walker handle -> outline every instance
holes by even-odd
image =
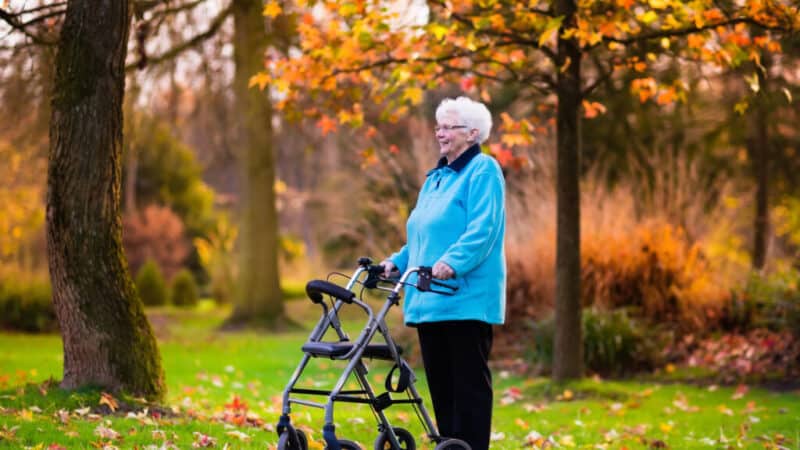
[[[418,269],[418,275],[416,287],[419,290],[425,292],[430,292],[445,295],[454,295],[458,290],[458,286],[453,286],[437,280],[433,278],[432,271],[432,267],[428,266],[420,266]],[[449,289],[449,291],[445,291],[433,289],[431,285]]]

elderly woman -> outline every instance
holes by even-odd
[[[504,179],[500,167],[493,158],[481,152],[480,144],[488,138],[492,122],[490,113],[483,103],[460,97],[456,99],[444,99],[437,108],[435,130],[441,157],[436,167],[429,172],[407,223],[407,244],[383,262],[387,275],[395,268],[402,272],[408,267],[433,265],[433,276],[459,287],[454,296],[446,296],[407,287],[404,306],[404,319],[407,325],[416,327],[440,435],[464,440],[475,450],[488,449],[491,427],[493,392],[488,360],[493,338],[491,325],[504,322],[506,273],[504,250],[505,215],[504,202]]]

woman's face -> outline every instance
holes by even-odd
[[[446,157],[450,163],[472,144],[474,140],[472,136],[475,132],[467,127],[460,119],[459,115],[454,112],[447,112],[443,116],[437,123],[435,130],[437,140],[440,146],[440,156]]]

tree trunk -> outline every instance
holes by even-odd
[[[768,222],[768,209],[769,155],[768,121],[767,88],[766,69],[761,70],[757,66],[756,71],[758,75],[759,89],[754,106],[749,113],[751,122],[749,128],[749,135],[747,142],[753,163],[754,176],[756,184],[755,203],[754,233],[753,238],[752,264],[755,269],[762,269],[766,261]],[[762,54],[763,67],[768,68],[770,63],[768,55]]]
[[[47,216],[46,220],[49,267],[55,308],[63,339],[64,355],[64,375],[61,386],[68,389],[91,385],[153,399],[162,398],[165,390],[160,356],[155,339],[129,274],[121,240],[120,196],[121,174],[122,110],[124,87],[124,65],[131,11],[127,0],[107,0],[96,2],[69,0],[58,47],[50,129],[50,159],[48,171]]]
[[[580,66],[581,52],[575,39],[563,39],[559,31],[558,45],[557,112],[557,228],[556,271],[555,325],[553,378],[558,381],[582,377],[583,368],[580,298],[581,287],[580,246],[580,223],[579,162],[580,150],[579,110],[581,101],[580,84]],[[574,27],[576,5],[573,0],[559,0],[556,4],[556,15],[565,17],[562,27]]]
[[[262,70],[264,54],[268,39],[260,0],[233,0],[234,25],[235,97],[240,125],[239,140],[239,157],[242,179],[240,203],[241,216],[239,250],[240,254],[239,275],[233,313],[226,325],[230,327],[251,326],[271,328],[284,313],[278,266],[278,220],[274,187],[275,179],[275,166],[273,145],[272,112],[268,88],[262,91],[248,86],[250,77]]]

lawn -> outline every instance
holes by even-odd
[[[228,311],[206,304],[193,311],[163,309],[148,311],[159,338],[169,392],[164,408],[154,405],[146,410],[126,407],[136,403],[95,391],[63,392],[55,381],[61,376],[61,344],[58,335],[40,336],[2,333],[0,339],[0,448],[189,448],[213,444],[218,448],[273,448],[278,440],[273,428],[280,412],[282,391],[301,356],[299,348],[309,332],[300,330],[271,335],[250,333],[221,334],[214,331]],[[591,379],[559,386],[544,379],[529,379],[496,369],[493,449],[544,448],[638,449],[653,448],[694,449],[740,448],[777,448],[800,449],[800,392],[774,392],[747,386],[723,386]],[[364,449],[372,448],[377,431],[369,408],[343,404],[336,409],[337,436],[359,442]],[[343,368],[343,363],[316,359],[304,378],[303,386],[331,387]],[[321,411],[296,406],[292,419],[312,437],[311,448],[321,448]],[[408,428],[416,436],[419,448],[434,448],[421,437],[422,432],[413,410],[397,405],[387,411],[394,425]],[[314,313],[305,301],[289,302],[290,316],[309,327]],[[370,379],[381,392],[388,364],[370,361]],[[350,315],[346,322],[357,332],[359,323]],[[427,399],[424,378],[417,384]],[[396,328],[399,317],[394,315],[390,321]],[[115,414],[100,414],[114,407]]]

